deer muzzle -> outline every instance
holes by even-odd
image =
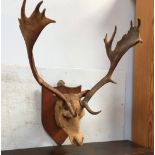
[[[69,138],[72,144],[78,146],[84,145],[83,144],[84,136],[83,135],[80,131],[79,133],[69,135]]]

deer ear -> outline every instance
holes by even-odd
[[[85,90],[80,93],[79,94],[79,98],[85,97],[86,95],[89,91],[90,90]]]

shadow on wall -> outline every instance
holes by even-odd
[[[123,0],[115,0],[115,1],[111,7],[111,8],[105,17],[105,20],[102,21],[104,22],[99,25],[101,25],[105,28],[107,33],[108,33],[108,38],[110,38],[114,30],[115,24],[117,27],[117,32],[113,43],[112,48],[116,48],[115,47],[117,43],[122,37],[123,34],[127,33],[130,27],[130,22],[132,19],[134,24],[135,15],[135,11],[136,1],[134,0],[125,1]],[[132,89],[133,89],[132,85],[133,67],[133,49],[130,49],[124,56],[121,60],[116,69],[123,69],[122,64],[125,64],[126,72],[125,70],[126,78],[125,85],[126,89],[125,94],[125,99],[124,104],[125,102],[124,115],[124,138],[127,139],[131,139],[131,124],[132,104]],[[113,117],[115,118],[115,111],[114,109]],[[131,8],[126,10],[126,9],[127,7]],[[115,122],[114,120],[111,122]],[[134,8],[135,9],[130,9],[132,8]],[[105,33],[104,36],[102,37],[105,37]],[[119,11],[119,15],[118,13]]]
[[[104,20],[99,20],[101,23],[97,25],[101,27],[97,28],[100,30],[104,29],[104,35],[102,30],[102,32],[99,32],[103,40],[107,32],[108,36],[108,40],[110,38],[114,30],[115,24],[117,27],[117,32],[113,43],[112,48],[116,48],[115,47],[117,43],[122,37],[123,34],[127,33],[130,27],[130,21],[133,20],[132,16],[134,15],[133,10],[130,11],[125,9],[128,7],[131,8],[135,8],[135,5],[136,1],[134,0],[127,1],[121,0],[115,0],[108,11],[106,15],[102,15],[102,18],[103,16]],[[119,117],[117,111],[119,111],[120,106],[118,106],[118,103],[116,107],[115,103],[115,98],[117,98],[117,92],[115,92],[115,89],[113,89],[115,86],[114,87],[112,86],[112,91],[110,92],[111,98],[112,96],[112,100],[111,102],[115,105],[109,105],[108,109],[111,109],[111,112],[108,117],[109,119],[109,123],[111,127],[111,132],[109,133],[116,134],[112,132],[115,127],[116,129],[117,125],[116,118]],[[132,99],[132,87],[130,86],[126,92],[126,94],[129,94],[124,101],[125,105],[126,106],[130,104]],[[128,56],[123,57],[120,63],[121,64],[121,62],[126,61],[126,63],[124,64],[130,65],[130,59],[132,59],[133,52],[132,54],[129,50],[127,54]],[[126,75],[127,79],[126,80],[126,84],[127,86],[131,84],[132,86],[132,74],[131,72],[127,72]],[[126,115],[124,120],[125,122],[127,118],[128,124],[127,126],[129,128],[131,127],[129,122],[131,117],[130,114],[132,112],[129,112],[129,114],[124,114]],[[127,138],[130,137],[130,132],[132,132],[128,128],[127,132],[129,131],[129,133],[127,133],[127,134]],[[107,60],[109,61],[105,51],[103,52],[103,53]],[[127,67],[125,67],[129,69],[129,71],[132,70],[132,65]],[[102,12],[103,11],[98,11],[95,15],[94,13],[94,18],[96,17],[98,12]],[[126,107],[129,109],[126,111],[131,111],[131,107]],[[118,65],[116,69],[120,67],[120,68],[124,68],[119,65]],[[110,135],[111,137],[115,137],[114,135]],[[117,87],[119,87],[119,83],[118,82]],[[124,128],[126,126],[125,124],[123,128]],[[125,60],[128,59],[127,61]],[[120,107],[123,108],[125,107]],[[105,50],[105,46],[104,49]]]
[[[41,110],[41,103],[42,105],[41,100],[41,92],[38,90],[37,89],[34,93],[34,102],[36,111],[39,110]],[[39,115],[38,119],[40,117]]]
[[[41,143],[41,136],[42,126],[40,125],[41,119],[41,94],[39,90],[35,90],[33,94],[33,99],[32,106],[28,108],[32,108],[33,106],[33,109],[30,109],[28,110],[33,113],[30,114],[31,120],[26,121],[25,127],[27,128],[24,131],[25,143],[26,147],[30,147],[31,146],[35,147],[37,141]],[[34,141],[32,141],[32,136],[34,136]],[[30,141],[31,139],[31,143]],[[23,141],[22,143],[24,143]],[[23,147],[25,147],[24,145]]]

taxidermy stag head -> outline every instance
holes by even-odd
[[[106,75],[97,83],[89,90],[81,91],[83,92],[75,94],[69,93],[63,93],[54,87],[49,84],[41,77],[37,71],[33,55],[33,48],[35,43],[41,32],[47,25],[51,23],[55,23],[55,20],[50,19],[45,16],[45,9],[40,13],[39,9],[43,1],[39,2],[32,14],[29,18],[25,14],[25,10],[26,0],[24,0],[21,9],[21,19],[19,19],[20,27],[27,49],[27,52],[30,66],[34,77],[39,84],[47,89],[57,96],[58,99],[55,106],[55,118],[56,124],[66,132],[69,137],[72,144],[78,145],[82,145],[84,137],[80,130],[80,120],[84,115],[84,108],[90,113],[94,115],[98,114],[102,111],[95,112],[89,107],[88,102],[92,97],[101,87],[110,82],[116,84],[111,78],[114,71],[118,63],[122,57],[128,50],[128,49],[141,42],[140,33],[139,31],[141,22],[139,18],[138,21],[137,26],[134,26],[131,20],[130,28],[127,34],[123,35],[122,39],[117,43],[115,48],[112,50],[112,45],[117,29],[116,25],[111,38],[109,40],[106,33],[104,40],[107,55],[110,61],[110,66],[108,71]]]

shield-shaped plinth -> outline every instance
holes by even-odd
[[[44,87],[42,87],[42,123],[44,128],[50,137],[59,145],[63,144],[63,143],[67,138],[68,137],[64,130],[56,125],[55,116],[55,110],[54,112],[56,102],[58,98],[54,95],[51,91]],[[75,87],[74,87],[59,86],[54,88],[58,89],[60,92],[65,93],[80,93],[81,91],[81,86]]]

